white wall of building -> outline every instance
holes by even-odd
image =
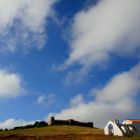
[[[119,127],[118,126],[115,121],[109,121],[105,127],[104,130],[105,135],[111,135],[109,128],[110,123],[113,127],[113,135],[118,136],[123,136],[123,134]]]
[[[132,124],[136,130],[137,133],[140,133],[140,122],[134,122],[130,120],[125,120],[124,119],[123,124]]]

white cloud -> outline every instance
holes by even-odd
[[[133,69],[129,72],[127,72],[121,73],[111,79],[108,83],[101,91],[99,89],[97,96],[96,94],[98,100],[103,101],[101,100],[108,102],[114,103],[120,101],[120,100],[124,100],[124,97],[129,98],[127,97],[131,98],[131,96],[133,97],[135,93],[137,93],[139,91],[140,87],[139,88],[140,82],[140,78],[139,80],[140,74],[140,65],[137,66],[137,67]]]
[[[43,46],[45,42],[46,38],[45,32],[46,28],[47,18],[50,17],[53,12],[53,7],[52,9],[53,4],[58,0],[11,0],[13,1],[7,0],[1,0],[0,3],[0,34],[1,38],[0,43],[1,45],[0,50],[1,52],[6,51],[15,52],[16,49],[21,46],[25,49],[29,49],[29,48],[34,45],[32,43],[36,44],[37,49],[41,49]]]
[[[22,126],[24,126],[30,124],[32,124],[36,121],[31,121],[27,122],[27,121],[21,119],[17,120],[13,119],[15,118],[11,118],[4,121],[5,122],[0,122],[0,129],[6,129],[4,128],[11,129],[15,127]]]
[[[51,94],[47,95],[42,95],[38,96],[37,101],[38,104],[41,105],[45,105],[49,106],[55,103],[56,99],[56,96],[54,94]]]
[[[102,89],[94,90],[93,89],[94,95],[93,93],[94,97],[93,101],[89,101],[88,103],[84,102],[84,98],[80,95],[76,96],[75,98],[70,101],[70,104],[74,104],[74,106],[70,106],[69,108],[63,110],[59,113],[55,113],[56,118],[62,119],[66,119],[71,118],[83,121],[93,121],[95,124],[95,126],[102,127],[104,126],[106,122],[110,119],[117,119],[115,118],[124,119],[130,117],[138,111],[135,100],[135,96],[137,95],[140,90],[140,64],[139,64],[133,68],[129,71],[123,72],[113,77]]]
[[[37,99],[37,103],[40,105],[45,104],[46,100],[45,102],[46,99],[46,96],[44,95],[40,95]]]
[[[69,57],[65,62],[65,66],[70,65],[77,63],[89,69],[89,67],[94,66],[100,65],[101,63],[106,62],[110,59],[111,54],[115,54],[123,56],[123,57],[127,55],[131,55],[135,53],[134,57],[138,57],[136,56],[140,54],[139,53],[138,49],[140,49],[140,15],[139,17],[140,9],[140,1],[138,0],[100,0],[96,5],[91,7],[87,10],[83,10],[78,13],[74,18],[74,20],[72,26],[72,40],[70,41],[71,49]]]
[[[73,107],[79,106],[78,105],[83,103],[84,101],[84,99],[82,95],[80,94],[79,94],[73,98],[70,102],[70,106]]]
[[[0,98],[2,97],[4,98],[15,97],[21,94],[22,90],[23,90],[21,77],[17,74],[15,73],[11,73],[6,70],[0,69]]]
[[[71,85],[71,83],[74,84],[82,84],[85,80],[86,82],[86,78],[88,77],[86,77],[88,72],[89,72],[90,69],[86,67],[81,68],[80,70],[78,69],[71,71],[68,72],[64,79],[64,84],[67,86]]]

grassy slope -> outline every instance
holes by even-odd
[[[4,140],[6,136],[6,140],[8,139],[11,140],[18,140],[20,136],[21,137],[25,137],[21,139],[28,140],[38,140],[53,139],[58,140],[58,139],[62,140],[66,139],[64,140],[121,140],[140,140],[140,136],[130,137],[131,138],[124,137],[126,138],[120,137],[115,137],[109,136],[111,137],[105,136],[104,137],[103,130],[101,129],[89,128],[73,126],[48,126],[50,127],[40,128],[27,129],[19,130],[12,130],[10,131],[0,132],[0,139]]]
[[[27,135],[45,136],[48,135],[57,135],[64,134],[62,135],[73,134],[103,134],[103,130],[101,129],[96,129],[83,127],[73,126],[67,126],[63,125],[65,126],[61,125],[63,126],[51,126],[39,128],[24,129],[22,130],[13,130],[2,132],[0,132],[0,135],[5,134],[9,134],[7,135],[12,134]]]

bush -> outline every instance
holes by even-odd
[[[14,127],[13,130],[22,129],[35,128],[44,127],[49,126],[47,125],[49,124],[44,121],[38,122],[40,121],[36,121],[32,126],[32,124],[24,126]]]
[[[32,126],[37,128],[40,127],[44,127],[49,125],[44,121],[38,122],[39,121],[35,122],[36,123]]]

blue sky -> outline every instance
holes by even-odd
[[[139,18],[140,8],[140,4],[139,0],[110,0],[106,1],[98,0],[37,0],[36,2],[33,0],[13,0],[12,3],[7,0],[1,0],[0,5],[1,14],[0,17],[0,101],[0,128],[17,126],[18,125],[31,123],[36,120],[47,120],[49,115],[53,115],[57,118],[62,119],[67,119],[72,118],[83,121],[93,121],[98,126],[103,127],[108,120],[117,118],[121,120],[128,118],[136,119],[140,117],[138,112],[140,100],[139,94],[140,90],[140,66],[139,62],[140,38],[140,22]]]

